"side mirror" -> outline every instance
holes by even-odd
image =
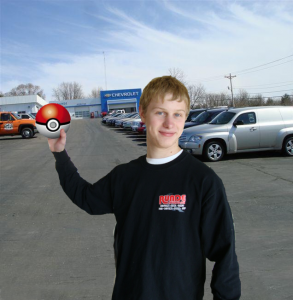
[[[244,122],[240,120],[236,121],[232,124],[236,127],[238,126],[236,125],[244,125]]]

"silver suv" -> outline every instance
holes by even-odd
[[[257,107],[235,108],[229,109],[221,113],[213,119],[210,123],[185,129],[179,140],[179,146],[191,153],[197,155],[203,155],[209,161],[215,162],[221,160],[225,154],[231,154],[245,152],[250,152],[270,150],[282,150],[284,154],[293,157],[293,107],[279,106],[265,106],[261,107]]]

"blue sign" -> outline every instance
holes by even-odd
[[[108,105],[113,104],[118,105],[116,104],[121,104],[121,108],[123,108],[123,104],[135,103],[134,104],[138,111],[139,101],[142,93],[141,89],[127,89],[125,90],[112,90],[102,91],[100,92],[101,96],[101,106],[102,112],[108,112]]]

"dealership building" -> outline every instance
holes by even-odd
[[[124,90],[113,90],[101,91],[101,96],[98,98],[76,99],[72,100],[56,101],[52,101],[48,102],[37,95],[16,96],[6,97],[0,97],[0,111],[4,111],[20,113],[37,113],[40,108],[45,105],[51,103],[57,103],[65,107],[68,111],[72,119],[81,119],[93,117],[98,118],[102,112],[108,112],[119,109],[123,109],[128,112],[138,111],[139,102],[141,94],[141,89],[126,89]]]

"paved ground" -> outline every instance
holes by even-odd
[[[90,216],[71,203],[60,186],[54,158],[48,147],[47,139],[38,133],[33,139],[25,140],[20,137],[0,137],[0,300],[52,300],[111,299],[115,272],[113,246],[113,231],[115,224],[114,215]],[[226,160],[216,163],[208,163],[223,180],[234,217],[236,228],[236,244],[241,274],[243,300],[286,300],[293,299],[293,234],[293,183],[292,174],[293,158],[284,157],[278,153],[273,152],[231,156]],[[101,126],[99,118],[88,120],[73,120],[67,136],[67,151],[82,177],[89,182],[93,183],[106,174],[115,166],[128,161],[146,153],[146,138]],[[212,300],[209,286],[212,263],[208,262],[205,300]]]

